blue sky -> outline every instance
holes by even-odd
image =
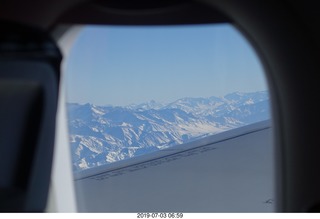
[[[262,67],[251,47],[235,28],[229,25],[207,25],[193,26],[146,27],[106,26],[90,26],[84,27],[75,40],[67,61],[65,76],[67,84],[67,94],[68,102],[91,103],[98,105],[128,105],[134,103],[140,103],[152,100],[167,103],[185,97],[198,97],[221,96],[236,91],[246,92],[259,91],[267,89]]]

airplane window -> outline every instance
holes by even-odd
[[[70,46],[63,65],[69,133],[77,205],[79,212],[274,212],[272,129],[268,88],[262,66],[252,48],[236,28],[229,24],[161,26],[108,26],[100,25],[77,26],[69,32],[72,40],[64,45]]]
[[[164,27],[83,26],[74,41],[67,60],[65,74],[66,79],[69,138],[72,154],[73,168],[76,172],[166,149],[191,142],[233,129],[270,119],[268,91],[262,67],[253,50],[237,30],[231,25],[170,26]]]

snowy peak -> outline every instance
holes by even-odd
[[[139,104],[132,104],[126,107],[126,108],[136,110],[142,111],[144,110],[157,109],[161,109],[164,105],[164,104],[156,102],[157,101],[152,100],[151,101]]]

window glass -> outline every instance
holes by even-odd
[[[66,65],[68,123],[74,171],[79,171],[154,152],[190,142],[239,127],[270,119],[268,90],[261,65],[251,47],[236,29],[230,25],[213,25],[142,27],[84,26],[74,40]]]

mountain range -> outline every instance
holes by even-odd
[[[260,91],[248,93],[238,92],[231,93],[222,97],[196,98],[183,98],[168,104],[162,104],[152,101],[140,104],[134,104],[122,107],[118,106],[97,106],[89,103],[85,104],[67,103],[69,134],[70,142],[72,153],[73,165],[74,171],[78,171],[148,153],[191,141],[221,132],[265,120],[270,118],[269,101],[268,91]]]

